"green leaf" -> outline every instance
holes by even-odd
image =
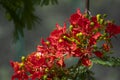
[[[49,3],[49,0],[43,0],[43,3],[42,1],[41,6],[46,5],[50,4]]]
[[[40,5],[42,6],[47,5],[51,4],[50,3],[54,5],[54,4],[58,4],[58,0],[41,0]]]
[[[35,8],[36,5],[40,5],[44,6],[45,4],[45,6],[51,4],[49,3],[56,4],[58,3],[57,0],[0,0],[0,7],[4,8],[6,12],[6,16],[8,20],[13,21],[14,25],[14,30],[15,30],[13,34],[14,36],[14,41],[17,41],[19,38],[19,33],[23,38],[24,34],[24,28],[27,28],[29,30],[33,29],[35,23],[40,21],[40,19],[34,14]]]
[[[93,63],[103,65],[103,66],[114,67],[120,66],[120,58],[112,57],[107,57],[109,56],[102,58],[104,59],[97,58],[93,58],[92,61]]]
[[[51,2],[54,6],[54,4],[58,4],[58,1],[56,0],[51,0]]]

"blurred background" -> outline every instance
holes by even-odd
[[[5,11],[4,9],[0,9],[0,80],[11,80],[11,76],[13,72],[9,62],[11,61],[9,60],[15,60],[19,61],[21,56],[24,55],[26,55],[36,50],[36,47],[39,43],[40,45],[40,40],[41,38],[45,38],[50,35],[49,34],[55,27],[56,22],[62,26],[65,21],[69,19],[70,15],[75,12],[77,8],[80,8],[83,13],[85,9],[85,0],[58,0],[59,4],[55,5],[51,5],[40,7],[41,6],[36,6],[35,14],[41,19],[40,23],[36,23],[34,28],[33,29],[29,31],[26,28],[24,31],[24,35],[26,36],[22,37],[20,35],[20,39],[16,42],[17,43],[13,42],[13,37],[14,23],[7,20],[5,16]],[[120,0],[90,0],[90,11],[92,15],[95,15],[99,13],[102,14],[106,14],[109,16],[106,18],[115,20],[116,24],[120,25],[120,9],[119,11],[120,4]],[[105,67],[98,65],[94,65],[93,70],[95,72],[95,76],[96,80],[120,80],[120,67],[112,68]],[[112,56],[120,56],[120,36],[118,36],[119,38],[119,40],[117,40],[113,38],[112,41],[114,48],[113,47],[114,55]]]

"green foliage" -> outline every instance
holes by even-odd
[[[74,66],[70,68],[70,72],[69,76],[70,80],[94,80],[94,76],[93,78],[94,73],[93,72],[88,69],[90,68],[80,65],[76,66]]]
[[[95,80],[94,75],[95,74],[91,71],[90,70],[90,69],[92,66],[88,67],[90,68],[81,65],[76,65],[78,66],[73,66],[69,68],[69,72],[70,71],[68,75],[66,76],[68,76],[67,80],[69,78],[71,80]],[[94,64],[98,64],[109,67],[119,67],[120,65],[120,58],[113,57],[107,56],[106,56],[102,58],[96,58],[96,57],[91,59],[93,63]]]
[[[70,80],[95,80],[94,75],[94,74],[90,69],[92,68],[92,64],[90,67],[86,67],[78,64],[76,65],[72,65],[74,66],[70,67],[68,73],[65,78],[67,79],[65,80],[69,79]],[[95,57],[91,59],[93,63],[94,64],[98,64],[109,67],[119,67],[120,65],[120,58],[112,57],[108,56],[104,56],[106,57],[100,58]]]
[[[41,5],[39,6],[49,5],[50,3],[52,4],[56,4],[58,3],[57,0],[0,0],[0,6],[6,10],[6,16],[8,20],[13,21],[14,25],[14,39],[15,41],[19,39],[19,33],[23,38],[24,34],[24,28],[28,28],[26,29],[30,30],[32,29],[34,24],[36,23],[34,22],[39,22],[40,20],[34,13],[35,9],[35,5]]]
[[[112,57],[107,56],[102,59],[98,58],[94,58],[92,59],[93,63],[103,65],[103,66],[114,67],[120,66],[120,58]]]
[[[53,3],[53,5],[58,3],[58,1],[56,0],[40,0],[40,4],[41,6],[48,5],[51,3],[52,5]]]
[[[46,6],[50,4],[55,5],[53,4],[58,4],[58,0],[34,0],[33,3],[41,6]]]
[[[78,80],[95,80],[93,76],[94,74],[92,71],[88,70],[87,71],[79,75],[79,76]]]

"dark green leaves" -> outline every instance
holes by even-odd
[[[15,41],[19,39],[19,35],[21,35],[23,38],[24,34],[24,30],[26,27],[29,31],[30,30],[35,26],[33,25],[37,22],[39,22],[39,18],[34,14],[35,9],[35,5],[41,5],[39,6],[49,5],[50,3],[52,4],[56,4],[58,3],[57,0],[0,0],[0,7],[2,6],[6,11],[6,16],[8,20],[13,21],[14,25],[14,34],[13,32],[14,36],[14,39]]]
[[[56,0],[39,0],[41,1],[40,4],[41,6],[48,5],[51,3],[53,5],[58,3],[58,1]]]
[[[91,71],[90,70],[91,67],[87,67],[82,65],[79,63],[76,65],[74,65],[69,68],[68,69],[67,79],[65,79],[68,80],[68,79],[71,80],[94,80],[94,76],[93,78],[94,73]]]
[[[103,65],[103,66],[114,67],[120,66],[120,58],[110,57],[106,57],[102,59],[96,58],[94,58],[92,59],[93,63]]]
[[[14,39],[15,41],[19,39],[19,33],[23,38],[24,34],[24,28],[30,29],[29,30],[33,28],[33,26],[37,19],[37,16],[35,16],[34,11],[34,5],[32,1],[33,0],[3,0],[0,2],[0,6],[1,4],[2,6],[6,11],[6,15],[8,19],[8,20],[12,20],[14,24],[14,34],[13,32],[14,36]]]
[[[53,4],[58,4],[58,0],[34,0],[33,3],[41,6],[45,6],[50,4],[55,5]]]

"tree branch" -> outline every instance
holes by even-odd
[[[86,0],[86,11],[85,9],[86,13],[90,14],[89,13],[89,11],[90,1],[89,0]]]

